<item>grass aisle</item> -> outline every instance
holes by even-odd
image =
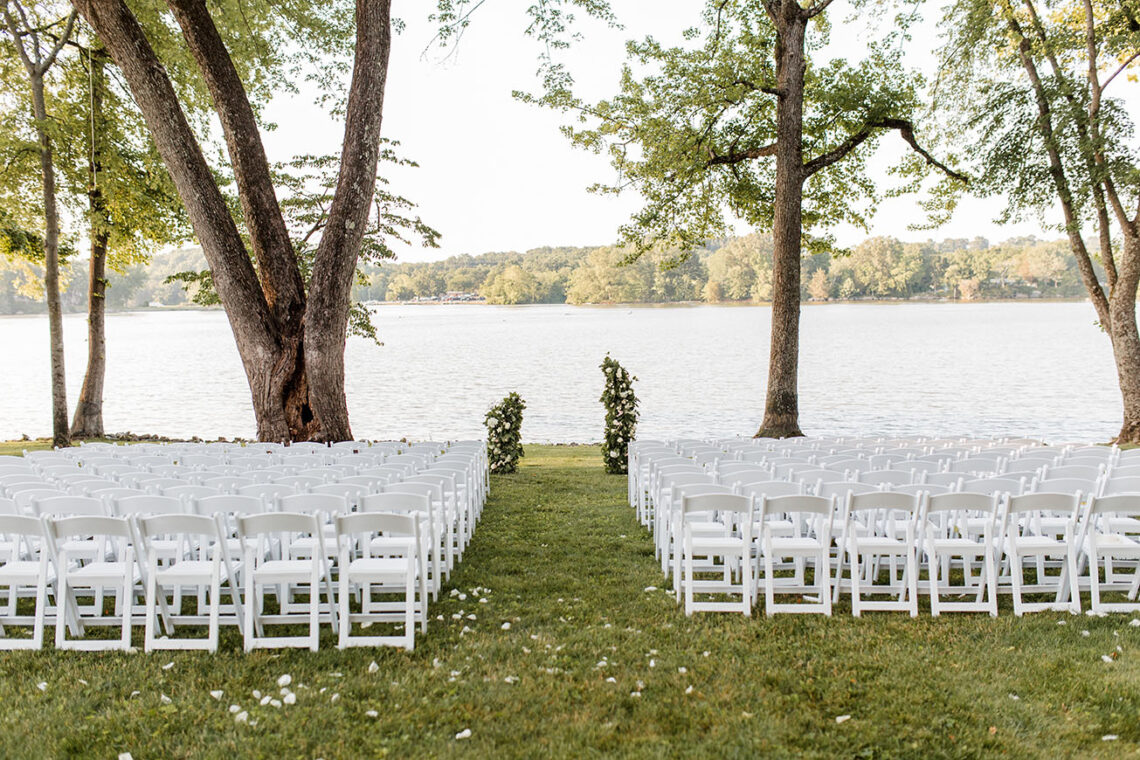
[[[773,619],[708,614],[686,619],[662,585],[649,538],[625,504],[625,479],[603,475],[597,448],[529,446],[518,475],[497,478],[474,542],[432,614],[431,627],[412,654],[394,650],[335,650],[330,630],[325,632],[322,651],[242,654],[236,633],[227,632],[217,657],[196,653],[110,655],[47,652],[0,655],[0,757],[112,756],[129,750],[134,757],[348,757],[815,756],[819,757],[1136,756],[1140,753],[1140,627],[1129,627],[1130,616],[1094,618],[1049,614],[1017,619],[1004,607],[1001,619],[955,614],[936,620],[880,612],[855,621],[844,604],[833,618],[785,616]],[[277,678],[289,673],[297,704],[262,707],[253,690],[279,697]],[[237,724],[228,707],[234,703],[249,714],[250,724]],[[1123,650],[1111,664],[1101,660],[1118,646]]]

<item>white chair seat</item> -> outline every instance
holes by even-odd
[[[171,566],[160,566],[155,573],[155,577],[158,582],[164,584],[187,583],[199,583],[209,580],[212,575],[212,562],[205,560],[182,560]]]
[[[267,583],[297,581],[306,581],[311,578],[313,565],[311,560],[267,560],[257,567],[254,573],[255,579],[260,583]]]
[[[38,581],[40,563],[36,561],[12,561],[0,566],[0,585],[19,584],[32,584]],[[49,564],[48,575],[48,581],[52,581],[53,575]]]
[[[97,561],[81,566],[68,569],[68,579],[70,584],[77,585],[102,581],[108,581],[121,582],[129,570],[136,583],[140,578],[133,562],[129,563],[122,561]]]
[[[349,565],[349,571],[354,580],[403,580],[408,573],[408,561],[403,558],[384,558],[370,557],[353,560]],[[404,546],[410,549],[405,541]]]

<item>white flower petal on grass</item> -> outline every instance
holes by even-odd
[[[1104,663],[1106,663],[1110,664],[1114,662],[1114,659],[1109,655],[1102,655],[1101,658]]]
[[[173,668],[175,663],[172,661],[162,666],[163,671],[164,670],[169,670]]]
[[[163,704],[172,704],[172,699],[168,696],[164,694],[160,694],[160,702]]]
[[[334,703],[338,701],[340,697],[340,693],[335,693],[331,696],[330,701],[330,703]]]
[[[615,684],[617,683],[617,679],[616,678],[611,676],[605,679],[606,682]]]
[[[290,685],[292,682],[292,676],[289,674],[282,674],[277,680],[277,685],[280,687],[284,687]]]
[[[1010,699],[1015,701],[1019,701],[1020,699],[1019,695],[1011,693],[1008,695]]]
[[[277,699],[271,699],[269,703],[271,706],[278,709],[282,707],[282,702]]]
[[[252,691],[252,696],[256,699],[260,699],[262,698],[262,694],[260,690],[256,689]]]
[[[133,755],[129,752],[123,752],[118,754],[118,760],[133,760]]]
[[[241,711],[241,707],[237,704],[231,704],[229,707],[229,711],[231,714],[235,714]]]
[[[261,699],[259,703],[262,706],[268,705],[272,698],[268,695],[264,695]]]
[[[507,676],[503,679],[505,683],[512,684],[518,683],[519,679],[517,676]]]
[[[1119,739],[1119,736],[1114,734],[1106,734],[1101,737],[1101,740],[1106,742],[1111,741],[1115,741]]]
[[[212,697],[216,700],[220,700],[224,695],[224,690],[213,690],[209,692],[211,697]]]
[[[1092,634],[1087,630],[1082,630],[1081,632],[1081,636],[1084,637],[1088,637]]]
[[[472,734],[471,730],[469,728],[465,728],[465,729],[459,732],[455,736],[455,740],[462,740],[470,738]]]
[[[640,691],[634,691],[630,693],[630,697],[634,698],[638,698],[642,696]]]
[[[707,650],[702,653],[703,658],[704,657],[709,657],[710,655],[710,651]]]
[[[297,700],[296,694],[290,693],[283,697],[284,704],[291,705],[295,704]]]
[[[84,679],[80,678],[79,680],[78,678],[78,682],[83,685],[89,685],[88,681]]]
[[[378,718],[379,714],[377,710],[369,710],[364,713],[368,717],[374,718]]]
[[[1132,627],[1140,627],[1140,619],[1133,619],[1128,623]]]
[[[489,601],[485,598],[480,598],[479,601],[480,604],[487,604],[488,602]]]
[[[511,622],[504,622],[501,626],[502,631],[503,630],[510,630],[511,626]]]
[[[688,672],[686,667],[682,666],[678,668],[678,673],[682,674],[686,674]]]
[[[374,673],[378,672],[379,668],[378,664],[373,660],[368,667],[368,673]]]
[[[657,591],[657,587],[653,586],[648,586],[643,590],[646,592],[652,592]]]
[[[841,724],[851,719],[851,715],[840,715],[835,718],[836,724]]]
[[[694,689],[693,685],[688,685],[690,686],[687,686],[684,693],[688,695],[692,693]]]
[[[235,723],[248,723],[249,716],[247,711],[242,711],[234,716]]]
[[[37,688],[42,692],[46,692],[47,684],[46,682],[40,682],[36,684]]]
[[[451,597],[455,597],[459,596],[460,593],[458,589],[452,588],[449,593]]]
[[[1058,620],[1057,623],[1059,625],[1067,625],[1067,621],[1065,620]]]
[[[137,690],[133,690],[130,694],[128,698],[133,698],[140,695],[142,693],[141,692]]]

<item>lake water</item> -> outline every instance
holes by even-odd
[[[350,338],[347,351],[347,390],[354,435],[370,438],[448,438],[481,436],[485,409],[508,392],[517,390],[527,402],[523,432],[526,441],[594,441],[602,438],[601,361],[607,350],[640,378],[635,388],[642,403],[640,437],[752,435],[763,416],[770,312],[767,306],[615,307],[380,306],[375,317],[384,346]],[[1120,429],[1120,402],[1108,338],[1094,325],[1095,313],[1089,303],[1008,302],[975,304],[833,304],[804,306],[801,342],[801,425],[806,434],[950,434],[1035,436],[1051,440],[1107,441]],[[255,428],[246,382],[225,315],[217,311],[115,313],[107,318],[108,352],[105,412],[106,429],[183,437],[254,436]],[[50,427],[46,317],[0,317],[0,439],[48,435]],[[69,401],[74,407],[86,362],[86,328],[83,314],[65,317]]]

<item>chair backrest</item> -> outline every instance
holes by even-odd
[[[920,493],[939,494],[950,492],[952,490],[950,486],[924,483],[913,483],[901,485],[892,486],[891,490],[900,493],[915,495]]]
[[[1104,473],[1104,469],[1103,465],[1092,466],[1065,464],[1066,465],[1048,466],[1044,472],[1044,476],[1049,479],[1070,478],[1077,478],[1089,480],[1096,480]]]
[[[361,497],[369,492],[369,488],[360,484],[338,483],[331,483],[318,486],[311,488],[311,495],[331,494],[340,497],[350,504],[358,504]]]
[[[246,515],[263,513],[265,509],[265,502],[258,497],[229,494],[208,496],[191,500],[191,504],[195,513],[202,515],[209,515],[219,512],[227,514]]]
[[[893,491],[872,491],[859,494],[851,493],[847,500],[848,509],[852,512],[866,510],[894,510],[915,511],[920,503],[917,494],[910,494]]]
[[[112,513],[119,516],[169,514],[184,513],[184,502],[177,497],[152,495],[137,495],[110,500]]]
[[[974,474],[980,476],[985,476],[995,473],[1000,469],[998,461],[992,459],[973,457],[950,462],[947,468],[951,472]]]
[[[912,483],[914,478],[913,474],[909,471],[895,470],[876,470],[863,472],[858,475],[858,481],[880,486],[883,485],[903,485]]]
[[[399,536],[405,536],[414,538],[418,536],[418,521],[413,515],[382,512],[366,512],[337,516],[335,525],[338,535],[344,536],[355,535],[363,533],[380,533]]]
[[[20,509],[14,499],[0,497],[0,515],[20,515]]]
[[[1062,493],[1036,492],[1036,493],[1017,495],[1011,497],[1008,501],[1008,513],[1013,514],[1035,511],[1055,512],[1075,515],[1081,500],[1081,493]]]
[[[56,516],[65,517],[74,515],[97,516],[103,516],[107,514],[103,500],[94,497],[74,496],[53,496],[32,499],[31,504],[33,511],[40,516]]]
[[[951,492],[953,493],[933,494],[928,497],[926,505],[926,513],[933,513],[947,511],[959,511],[996,512],[1002,497],[996,492],[991,494],[972,492]]]
[[[849,492],[854,493],[866,493],[878,490],[876,486],[871,484],[851,481],[838,481],[829,483],[823,483],[818,486],[816,490],[816,495],[822,497],[829,498],[834,496],[839,498],[845,502],[846,497]]]
[[[734,512],[744,514],[751,514],[754,502],[753,498],[737,494],[720,492],[722,493],[705,493],[682,496],[681,513],[715,511]]]
[[[1025,478],[1010,478],[994,477],[992,478],[964,479],[959,490],[965,492],[989,494],[1000,493],[1009,493],[1013,495],[1020,495],[1025,489]]]
[[[140,518],[138,522],[141,534],[145,537],[175,534],[206,536],[216,539],[221,539],[221,533],[217,521],[212,517],[203,515],[183,514],[164,514]]]
[[[321,478],[298,475],[289,475],[276,478],[271,481],[273,483],[291,486],[295,489],[307,489],[324,483],[325,481]]]
[[[1103,486],[1102,493],[1106,495],[1112,494],[1133,493],[1140,493],[1140,475],[1119,477],[1113,475],[1106,479]]]
[[[418,493],[400,493],[387,492],[383,493],[366,494],[362,499],[358,509],[362,512],[402,512],[413,511],[425,513],[429,513],[431,509],[430,497],[426,494]]]
[[[1122,477],[1140,477],[1140,464],[1132,464],[1130,465],[1121,465],[1112,467],[1109,471],[1109,475],[1111,478]]]
[[[1098,489],[1098,483],[1096,479],[1089,479],[1078,477],[1062,477],[1054,478],[1050,477],[1045,479],[1036,481],[1033,485],[1033,491],[1038,492],[1067,493],[1074,492],[1081,492],[1087,494],[1095,493]]]
[[[285,496],[291,495],[296,493],[296,489],[288,485],[276,483],[258,483],[258,484],[240,487],[237,491],[237,495],[252,496],[274,502],[278,499]]]
[[[286,512],[267,513],[237,516],[238,534],[243,537],[251,537],[271,533],[298,533],[314,535],[319,535],[321,531],[320,525],[313,514]]]
[[[765,497],[796,495],[803,493],[803,484],[795,482],[783,481],[764,480],[738,484],[737,489],[741,495],[759,500]]]
[[[762,502],[762,507],[763,514],[795,513],[810,513],[829,517],[834,514],[837,498],[814,495],[788,495],[765,498]]]
[[[278,500],[279,509],[284,512],[312,514],[320,511],[328,516],[349,512],[349,501],[343,495],[328,493],[321,494],[315,493],[287,495]]]
[[[255,484],[254,480],[250,478],[230,475],[225,475],[217,477],[207,477],[202,479],[201,485],[217,488],[221,490],[234,492],[241,487]]]
[[[132,538],[129,521],[125,518],[101,516],[84,516],[61,517],[47,520],[52,536],[57,539],[66,538],[74,536],[110,536],[128,539]]]
[[[1089,500],[1089,515],[1102,514],[1108,514],[1140,516],[1140,494],[1129,493],[1109,496],[1094,497]]]
[[[197,499],[215,496],[222,495],[220,490],[206,486],[192,485],[181,485],[163,488],[159,491],[161,495],[187,499]]]

